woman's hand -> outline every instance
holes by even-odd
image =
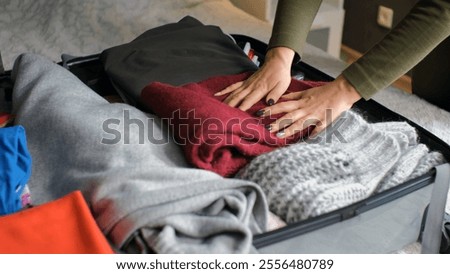
[[[285,115],[267,127],[272,132],[278,132],[277,135],[280,138],[286,138],[312,125],[316,125],[310,136],[313,136],[320,132],[343,112],[351,108],[353,104],[361,98],[359,94],[356,90],[343,76],[339,76],[338,78],[331,82],[321,86],[298,92],[294,92],[281,97],[290,100],[264,108],[261,112],[265,116],[273,114],[286,113]]]
[[[219,96],[230,93],[230,95],[223,101],[233,107],[237,107],[242,110],[246,111],[265,96],[267,104],[271,105],[275,104],[282,95],[287,89],[291,81],[290,69],[295,52],[293,50],[285,47],[276,47],[271,49],[267,52],[263,66],[245,81],[235,83],[214,95]]]

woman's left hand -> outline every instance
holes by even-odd
[[[343,76],[340,76],[333,81],[322,86],[313,88],[306,90],[292,93],[282,96],[290,101],[281,102],[269,107],[263,108],[263,116],[282,113],[287,113],[267,127],[271,132],[277,132],[278,138],[286,138],[312,125],[316,126],[309,136],[314,136],[330,124],[343,112],[351,108],[353,104],[361,98],[359,94],[356,90]]]

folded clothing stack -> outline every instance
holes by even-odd
[[[265,101],[261,100],[245,112],[221,102],[227,95],[216,97],[214,94],[230,85],[248,78],[252,73],[244,73],[242,74],[212,77],[201,82],[187,84],[180,87],[158,82],[153,82],[144,88],[141,95],[141,103],[169,123],[174,133],[175,139],[183,148],[186,159],[195,167],[213,171],[225,177],[233,176],[236,172],[256,156],[299,141],[308,136],[311,126],[288,138],[278,138],[263,126],[273,123],[276,119],[280,118],[285,114],[269,115],[263,118],[256,117],[255,113],[266,106]],[[321,82],[292,80],[287,92],[303,90],[324,84]]]
[[[112,83],[125,102],[134,105],[140,105],[140,97],[142,89],[151,82],[157,81],[173,85],[182,85],[187,83],[201,81],[214,76],[243,73],[249,71],[256,71],[257,67],[248,57],[229,35],[225,34],[218,26],[205,25],[193,17],[187,16],[178,22],[167,24],[148,30],[130,42],[107,49],[102,52],[101,57],[105,70]]]
[[[246,253],[254,251],[252,245],[252,235],[266,231],[268,213],[265,199],[259,186],[249,181],[223,178],[215,173],[189,167],[180,149],[167,134],[167,129],[159,118],[154,115],[145,113],[130,105],[118,103],[111,104],[86,86],[75,76],[64,68],[41,56],[26,53],[17,59],[14,68],[13,112],[16,118],[14,123],[21,124],[27,131],[28,147],[34,161],[33,174],[30,178],[29,185],[35,204],[42,204],[62,197],[79,189],[85,198],[99,227],[115,248],[124,252],[132,249],[136,252],[177,253]]]
[[[258,156],[239,172],[236,177],[257,182],[262,188],[268,200],[270,210],[288,222],[295,222],[326,213],[352,204],[370,196],[374,193],[383,191],[424,174],[433,167],[445,162],[443,155],[438,152],[432,152],[423,144],[418,143],[416,130],[405,122],[385,122],[370,124],[358,113],[351,111],[347,111],[339,117],[335,123],[331,125],[313,139],[303,143],[296,144]]]

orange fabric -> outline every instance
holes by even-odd
[[[107,253],[114,253],[111,247],[97,225],[80,191],[75,191],[57,200],[9,215],[0,217],[0,253],[19,254],[84,254]]]

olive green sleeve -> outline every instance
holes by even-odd
[[[303,53],[303,50],[305,45],[307,36],[320,5],[322,1],[320,0],[279,0],[278,2],[274,24],[271,37],[269,43],[269,49],[275,47],[281,46],[293,49],[296,53],[297,62],[299,58]]]
[[[422,0],[417,3],[406,17],[388,34],[377,44],[368,51],[360,58],[343,71],[343,75],[366,100],[373,96],[378,91],[386,87],[415,66],[441,42],[450,35],[450,1],[446,0]]]

